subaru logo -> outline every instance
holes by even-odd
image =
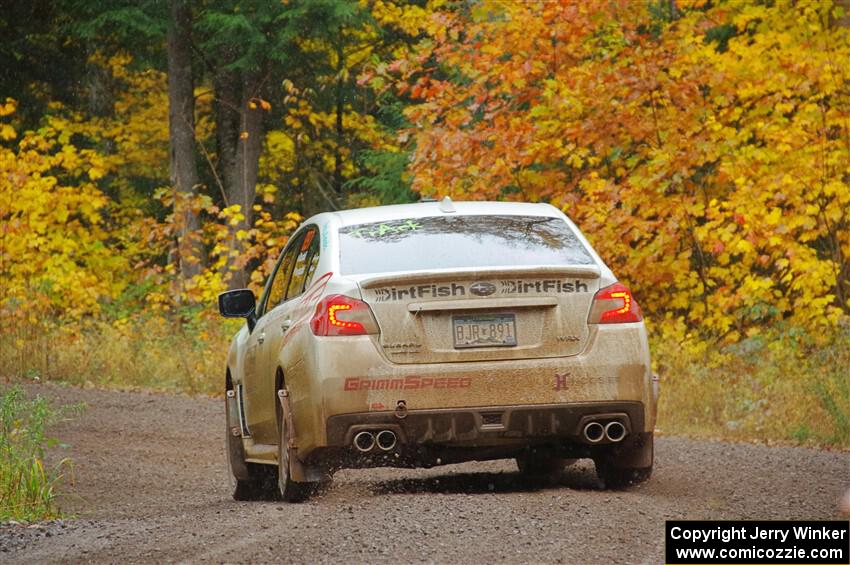
[[[470,285],[469,289],[472,294],[478,296],[488,296],[493,294],[496,290],[496,286],[488,282],[477,282]]]

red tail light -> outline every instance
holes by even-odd
[[[590,323],[604,324],[638,322],[643,319],[642,312],[637,302],[627,287],[619,282],[599,290],[595,295],[589,319]]]
[[[377,333],[377,325],[369,307],[365,302],[343,295],[331,295],[320,301],[310,322],[311,329],[314,335],[321,336],[354,335],[364,335]]]

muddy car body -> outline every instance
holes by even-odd
[[[427,466],[473,460],[516,458],[521,471],[532,474],[555,474],[567,459],[593,458],[602,481],[613,487],[647,479],[651,471],[657,395],[652,378],[646,331],[637,302],[599,257],[573,223],[556,208],[543,204],[484,202],[444,201],[323,213],[309,219],[292,235],[258,301],[247,289],[221,294],[218,305],[225,316],[246,316],[247,322],[234,338],[228,356],[226,383],[229,460],[237,498],[253,498],[273,486],[288,500],[303,498],[313,485],[329,480],[335,468],[364,466]]]

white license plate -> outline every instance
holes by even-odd
[[[517,346],[515,314],[491,314],[483,315],[453,316],[452,320],[454,344],[454,348],[498,347]]]

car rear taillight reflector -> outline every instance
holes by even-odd
[[[331,295],[320,301],[310,322],[310,326],[314,335],[321,336],[356,335],[365,335],[377,333],[377,325],[369,307],[365,302],[343,295]]]
[[[595,294],[589,319],[589,323],[604,324],[638,322],[643,319],[641,310],[633,295],[626,286],[619,282],[601,289]]]

